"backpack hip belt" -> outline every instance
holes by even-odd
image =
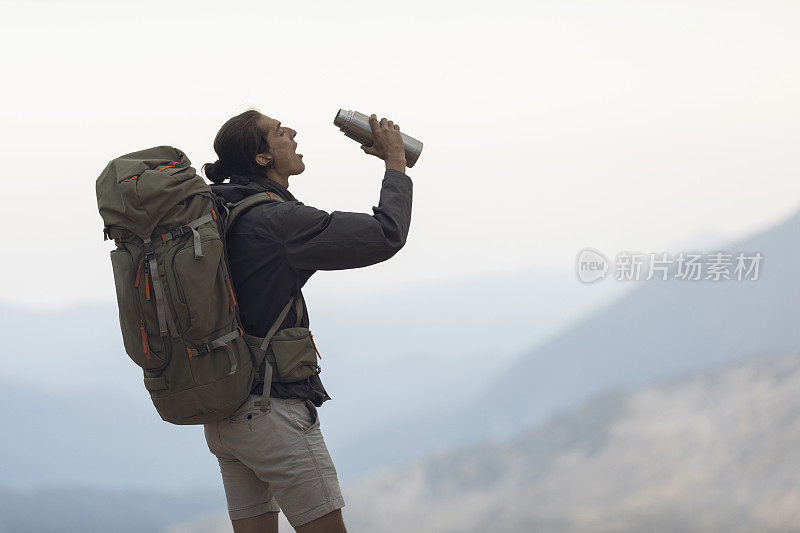
[[[258,364],[254,383],[263,382],[262,398],[259,402],[261,411],[268,411],[270,404],[269,394],[271,382],[292,382],[301,381],[322,371],[316,361],[319,356],[310,329],[300,326],[303,316],[303,304],[299,291],[286,304],[264,337],[245,335],[246,341],[257,354],[256,360]],[[278,330],[294,303],[296,314],[295,327]]]

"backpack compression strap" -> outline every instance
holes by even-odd
[[[165,297],[158,269],[156,257],[150,236],[144,239],[144,249],[149,265],[154,289],[156,296],[156,304],[161,336],[165,336],[169,333],[174,338],[179,336]],[[161,234],[162,242],[164,243],[191,231],[194,238],[194,258],[203,257],[200,235],[196,228],[203,224],[216,219],[216,213],[212,208],[212,211],[182,226]]]
[[[161,281],[156,258],[151,239],[149,236],[143,240],[146,259],[148,260],[152,282],[156,297],[156,304],[161,337],[165,337],[169,333],[174,338],[179,336],[171,314],[167,305],[166,300]]]
[[[193,234],[194,242],[194,255],[195,259],[203,256],[201,244],[201,238],[197,228],[203,224],[217,219],[216,211],[212,207],[212,211],[188,223],[161,234],[162,242],[166,245],[167,241],[174,239],[189,233],[190,230]]]
[[[243,336],[243,331],[241,327],[237,326],[235,330],[195,349],[186,348],[190,361],[195,357],[208,353],[217,348],[224,348],[229,356],[230,362],[230,369],[228,375],[232,375],[238,370],[238,364],[236,360],[235,355],[232,349],[229,345],[230,342],[239,337]]]

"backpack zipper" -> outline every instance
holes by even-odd
[[[230,296],[229,305],[229,311],[233,311],[234,306],[238,306],[238,303],[236,299],[231,285],[229,277],[225,277],[225,281],[227,285],[228,291]]]
[[[146,300],[149,301],[151,300],[150,291],[150,287],[149,278],[150,270],[149,263],[145,257],[142,261],[144,262],[144,279],[146,296]]]
[[[319,359],[321,359],[321,355],[316,346],[313,338],[313,334],[309,331],[309,335],[313,346]]]
[[[145,274],[144,281],[146,285],[146,290],[147,300],[150,300],[149,281],[149,263],[144,256],[139,262],[137,269],[137,274],[134,286],[136,288],[134,300],[140,317],[140,330],[142,338],[143,354],[147,360],[151,360],[151,350],[149,344],[149,339],[146,328],[146,324],[138,290],[141,271],[144,270]],[[157,372],[165,367],[168,363],[168,348],[166,344],[162,347],[162,353],[161,357],[164,362],[162,366],[158,368],[150,369],[151,372]],[[129,249],[123,246],[132,259]]]
[[[145,357],[149,360],[151,358],[150,354],[150,350],[148,340],[146,329],[146,324],[143,318],[140,322],[140,329],[142,337],[142,341],[143,349]]]
[[[143,262],[144,264],[144,259],[143,259],[139,261],[135,280],[134,287],[137,288],[139,287],[140,279],[140,275],[142,270]]]

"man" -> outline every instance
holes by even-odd
[[[262,338],[292,295],[297,293],[315,271],[357,268],[381,262],[393,256],[404,245],[409,230],[412,199],[412,181],[405,173],[405,152],[398,125],[373,115],[369,118],[375,141],[371,147],[361,146],[364,151],[383,160],[386,168],[380,193],[380,202],[373,215],[336,211],[329,213],[302,204],[289,191],[289,177],[305,171],[302,155],[296,153],[295,131],[279,122],[252,109],[227,121],[215,138],[214,147],[220,159],[203,167],[215,193],[233,203],[255,193],[267,191],[285,200],[252,207],[238,219],[228,236],[228,254],[244,331]],[[258,409],[263,384],[256,384],[249,398],[230,418],[204,426],[209,450],[218,457],[234,533],[278,532],[277,512],[281,509],[298,533],[345,532],[341,509],[344,505],[335,469],[322,437],[316,408],[330,398],[316,374],[301,382],[271,384],[269,412]],[[295,325],[296,315],[293,307],[281,325],[281,329]],[[300,326],[308,327],[308,313],[303,299]],[[229,176],[231,183],[221,184]]]

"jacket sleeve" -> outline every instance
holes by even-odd
[[[383,180],[378,207],[373,207],[374,214],[336,211],[329,213],[300,203],[290,202],[284,205],[274,227],[278,239],[283,246],[289,264],[296,270],[337,270],[363,267],[387,260],[402,248],[409,232],[412,202],[412,181],[407,175],[395,170],[386,170]]]

